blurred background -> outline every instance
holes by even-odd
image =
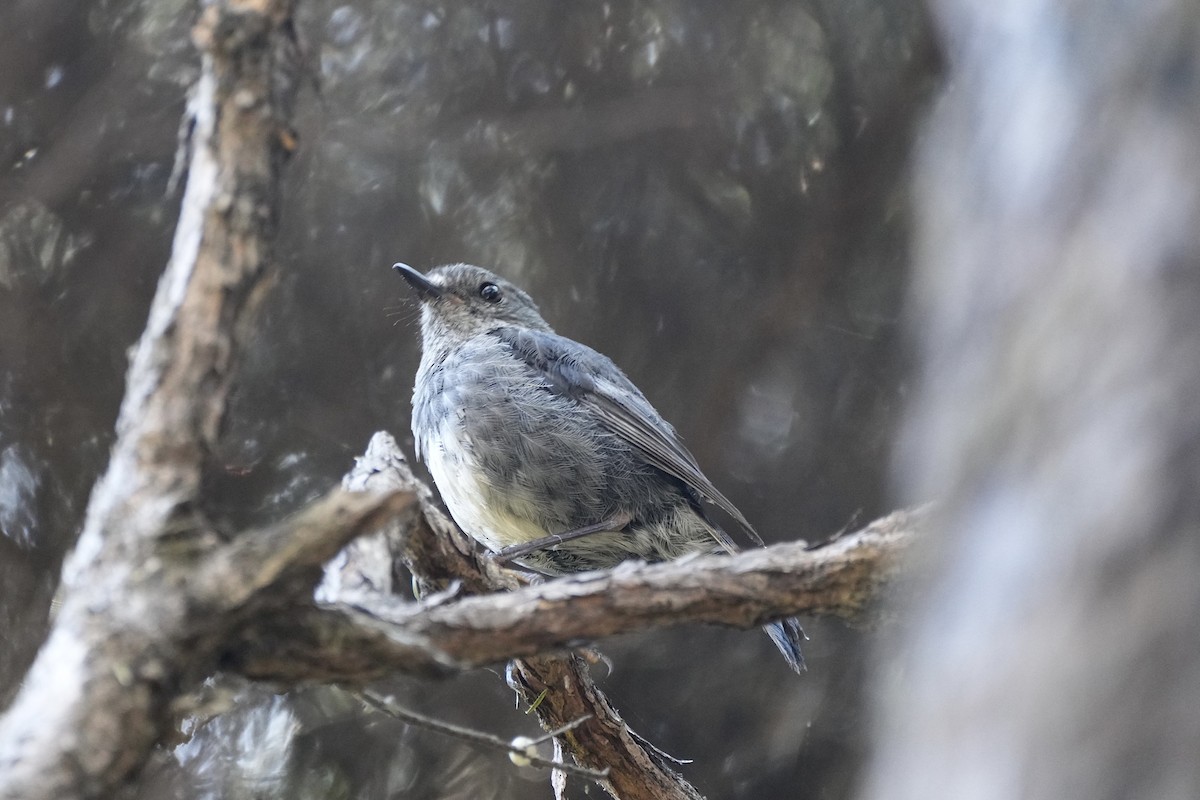
[[[882,489],[909,376],[898,320],[909,272],[910,194],[907,156],[943,69],[923,6],[889,0],[623,0],[582,4],[539,0],[447,3],[303,0],[298,12],[308,80],[299,115],[300,147],[287,173],[277,282],[244,360],[208,482],[207,511],[231,529],[280,517],[335,485],[374,430],[388,429],[410,449],[409,398],[419,352],[415,310],[389,264],[400,259],[420,268],[461,260],[493,267],[529,290],[555,328],[612,356],[682,434],[709,475],[770,541],[821,538],[890,510]],[[198,68],[188,36],[196,9],[185,0],[8,0],[0,6],[0,708],[10,699],[44,635],[60,564],[79,529],[90,487],[104,467],[123,385],[127,350],[141,332],[158,276],[167,260],[181,192],[171,179],[186,91]],[[848,798],[857,785],[866,747],[864,657],[870,636],[809,620],[808,675],[794,677],[761,633],[690,627],[604,642],[615,669],[598,680],[633,728],[673,755],[693,760],[681,770],[709,797]],[[274,695],[262,687],[239,687],[233,710],[189,730],[186,743],[160,753],[141,789],[142,798],[541,798],[549,795],[546,776],[454,741],[362,712],[333,688]],[[496,672],[484,671],[442,683],[398,681],[387,689],[426,714],[511,737],[533,728]]]

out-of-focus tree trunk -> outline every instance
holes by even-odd
[[[916,606],[916,623],[898,646],[906,655],[899,669],[887,662],[881,683],[888,701],[866,798],[1192,798],[1200,796],[1200,383],[1200,6],[1186,0],[1126,4],[966,3],[946,1],[937,6],[951,57],[952,89],[939,108],[918,162],[919,272],[912,296],[925,372],[909,423],[903,465],[909,496],[944,495],[932,580]]]

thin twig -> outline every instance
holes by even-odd
[[[519,757],[533,766],[561,771],[597,782],[606,781],[608,770],[594,770],[567,763],[545,759],[530,752],[530,747],[574,729],[590,719],[589,714],[525,744],[515,744],[488,733],[455,725],[428,717],[398,705],[393,699],[371,690],[364,690],[356,693],[367,705],[411,724],[485,747],[500,750]]]

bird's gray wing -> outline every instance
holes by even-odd
[[[551,390],[571,398],[594,413],[607,428],[634,447],[650,465],[679,480],[698,496],[728,514],[755,544],[763,545],[762,539],[742,514],[707,478],[673,429],[654,409],[638,389],[609,358],[586,346],[553,333],[510,327],[502,327],[489,332],[510,348],[514,355],[543,377]]]

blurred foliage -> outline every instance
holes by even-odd
[[[282,275],[244,360],[224,435],[208,477],[208,512],[231,528],[280,516],[331,486],[376,428],[407,436],[408,402],[417,356],[415,313],[388,265],[469,261],[495,267],[528,288],[557,329],[611,355],[685,436],[709,474],[770,540],[821,537],[887,508],[880,487],[906,378],[895,318],[907,272],[908,198],[904,165],[921,104],[937,80],[938,57],[921,7],[892,0],[727,3],[710,0],[557,3],[546,0],[446,3],[369,0],[354,4],[302,2],[299,23],[311,83],[298,120],[302,146],[290,169],[278,259]],[[167,193],[187,85],[197,70],[187,35],[194,9],[182,0],[16,1],[0,7],[0,607],[0,701],[11,694],[42,636],[59,565],[78,528],[91,484],[103,467],[127,361],[167,254],[179,197]],[[705,792],[718,797],[845,797],[853,786],[862,748],[860,637],[833,625],[811,624],[810,674],[796,680],[759,634],[694,628],[618,639],[604,648],[617,667],[603,682],[633,726],[672,753],[695,760],[685,771]],[[232,712],[199,727],[191,741],[162,756],[141,793],[142,797],[485,797],[545,797],[545,779],[494,757],[339,706],[316,690],[277,698],[247,689]],[[404,682],[394,690],[429,712],[507,735],[528,731],[499,678],[485,673],[434,686]]]

